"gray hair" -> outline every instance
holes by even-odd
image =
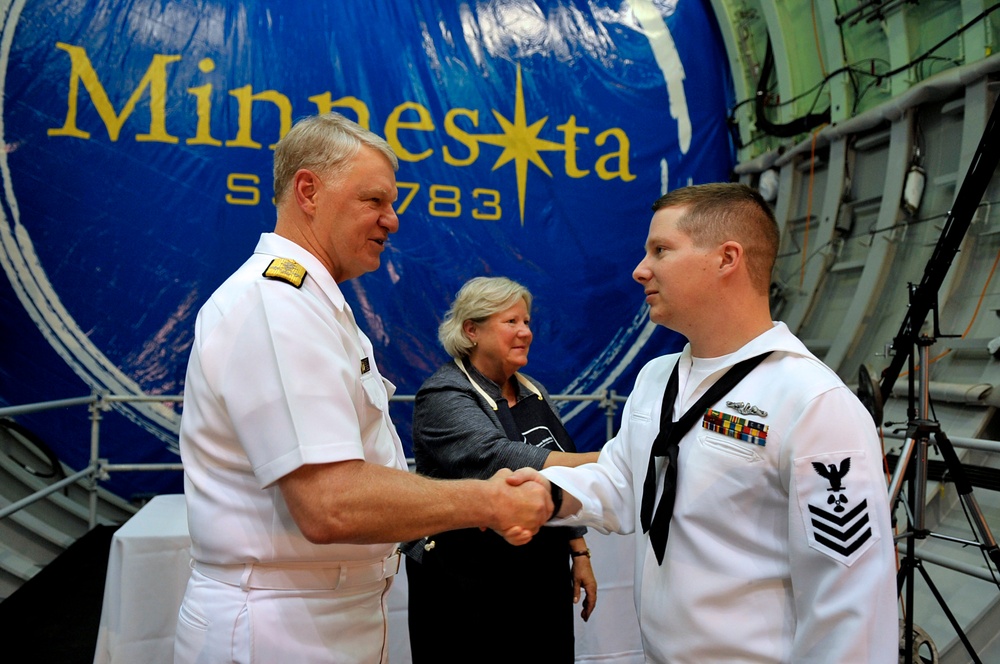
[[[458,292],[438,329],[438,337],[441,344],[451,357],[458,359],[468,356],[473,344],[466,335],[463,328],[464,322],[469,320],[475,323],[482,323],[492,315],[510,308],[523,299],[530,315],[532,296],[526,287],[505,277],[476,277],[466,282]]]
[[[308,169],[320,175],[338,175],[364,145],[383,154],[392,165],[394,171],[398,170],[398,158],[384,139],[338,113],[332,112],[321,115],[315,115],[299,120],[275,146],[273,167],[275,204],[279,204],[287,193],[295,173],[301,169]]]

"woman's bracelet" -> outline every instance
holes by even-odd
[[[591,553],[589,548],[579,551],[571,551],[570,555],[575,558],[576,557],[585,556],[589,558],[591,557]]]

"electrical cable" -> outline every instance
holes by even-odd
[[[772,136],[783,137],[792,137],[811,130],[819,125],[829,122],[831,117],[829,108],[820,113],[809,113],[804,116],[783,124],[776,124],[766,118],[764,101],[767,92],[766,88],[768,80],[774,68],[774,56],[770,38],[768,38],[764,63],[762,68],[757,90],[757,97],[755,106],[757,126]]]
[[[854,109],[869,90],[881,84],[884,79],[895,75],[920,64],[926,60],[931,59],[934,52],[995,12],[1000,9],[1000,3],[988,8],[920,55],[894,69],[879,73],[863,71],[852,64],[837,69],[827,74],[815,85],[803,93],[788,100],[767,106],[766,108],[779,108],[793,103],[817,89],[821,90],[835,76],[846,72],[852,75],[851,80],[855,90]],[[829,109],[819,114],[809,113],[802,117],[784,124],[774,124],[767,120],[764,113],[764,99],[767,95],[767,82],[774,67],[774,58],[770,38],[768,38],[764,61],[754,98],[741,100],[732,107],[728,119],[731,126],[738,125],[735,115],[737,110],[746,104],[755,103],[757,127],[763,131],[763,135],[758,136],[745,143],[738,139],[738,131],[735,132],[737,146],[742,147],[768,136],[783,138],[795,136],[806,132],[821,123],[816,117],[825,117],[828,122],[830,114]],[[853,75],[871,76],[873,80],[859,92],[857,85],[853,80]],[[876,58],[867,58],[858,62],[870,62],[873,68]],[[818,94],[811,108],[815,108],[819,98]],[[935,59],[948,60],[937,55]]]

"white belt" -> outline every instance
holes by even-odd
[[[374,561],[354,561],[337,564],[323,563],[301,563],[272,564],[254,563],[223,565],[211,564],[192,560],[191,567],[211,579],[246,590],[252,589],[289,590],[331,590],[348,588],[381,581],[396,574],[400,563],[400,555],[398,551],[387,558]]]

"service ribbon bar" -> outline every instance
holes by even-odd
[[[764,424],[745,419],[731,414],[709,409],[703,418],[702,425],[705,429],[760,446],[766,445],[768,426]]]

